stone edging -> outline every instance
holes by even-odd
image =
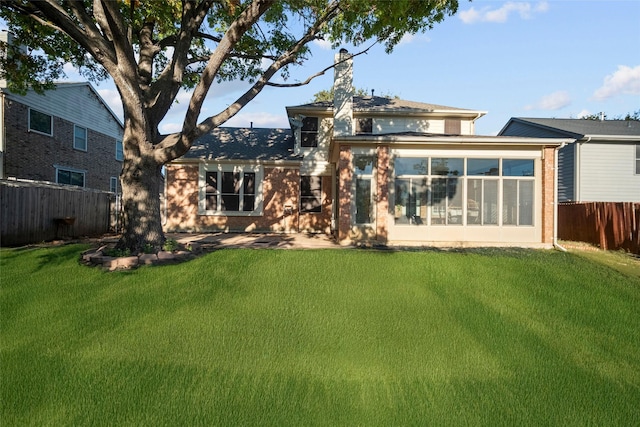
[[[199,244],[191,242],[184,247],[186,248],[173,251],[160,251],[157,253],[145,253],[137,255],[118,257],[109,256],[105,254],[106,250],[111,248],[114,245],[103,245],[98,248],[90,249],[82,253],[81,257],[81,261],[84,265],[99,267],[110,271],[124,269],[131,269],[146,265],[153,265],[175,263],[191,260],[204,253],[210,251],[210,248],[204,248]]]

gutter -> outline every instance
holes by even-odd
[[[567,252],[567,249],[562,246],[558,243],[558,164],[559,150],[563,148],[567,144],[563,142],[562,144],[554,149],[555,153],[554,158],[554,214],[553,237],[553,245],[555,248],[564,252]]]

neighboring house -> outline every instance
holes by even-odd
[[[560,138],[569,138],[575,141],[559,149],[558,164],[558,196],[560,202],[640,202],[640,122],[631,120],[600,120],[533,118],[512,118],[501,131],[499,135]]]
[[[31,90],[23,96],[9,92],[5,86],[0,86],[0,179],[17,178],[66,184],[114,192],[118,189],[123,155],[122,147],[123,125],[89,82],[77,83],[58,83],[55,90],[50,90],[41,95]]]
[[[550,247],[555,242],[555,157],[557,148],[574,140],[570,138],[536,138],[474,135],[475,121],[486,112],[378,97],[357,97],[352,94],[352,58],[345,50],[336,55],[334,103],[320,102],[286,108],[292,129],[253,129],[219,128],[197,141],[189,153],[166,166],[166,231],[260,231],[333,233],[341,244],[361,243],[474,246],[483,245]]]

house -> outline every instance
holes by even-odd
[[[115,192],[118,188],[123,156],[123,124],[89,82],[76,83],[57,83],[55,89],[39,94],[30,89],[24,96],[12,93],[0,85],[0,179],[15,178],[58,183]]]
[[[498,134],[506,136],[520,136],[562,138],[569,138],[574,140],[559,150],[558,161],[559,165],[558,192],[560,202],[640,202],[640,122],[631,120],[599,120],[536,118],[512,118]]]
[[[255,129],[219,128],[199,139],[189,153],[166,166],[166,231],[217,231],[316,232],[334,234],[341,244],[359,244],[473,246],[484,245],[550,247],[555,243],[556,196],[555,187],[555,161],[558,148],[574,140],[570,138],[537,138],[514,136],[475,136],[475,122],[486,112],[380,97],[353,97],[353,63],[351,55],[343,50],[336,57],[333,102],[320,102],[287,107],[290,129]]]

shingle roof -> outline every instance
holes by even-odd
[[[219,160],[257,160],[261,161],[288,160],[301,161],[303,156],[294,154],[294,139],[290,129],[248,128],[219,127],[196,140],[190,150],[181,158],[186,159]]]
[[[472,110],[440,105],[410,101],[400,99],[375,96],[371,97],[353,96],[353,107],[354,111],[386,112],[391,111],[416,112],[448,111],[471,112],[476,112]],[[290,108],[333,109],[333,101],[321,101],[312,103],[289,107]]]
[[[536,118],[515,118],[515,120],[532,123],[537,125],[562,131],[568,133],[577,138],[590,135],[613,136],[640,136],[640,121],[626,120],[606,120],[602,121],[598,120],[574,119]]]

